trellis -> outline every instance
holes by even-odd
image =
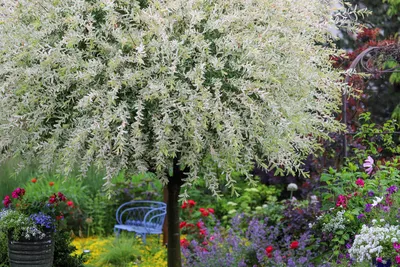
[[[376,47],[378,46],[370,47],[359,54],[351,64],[346,75],[345,79],[345,83],[348,84],[350,79],[351,75],[355,73],[358,66],[361,68],[360,71],[369,74],[376,74],[389,73],[400,72],[400,64],[392,68],[382,70],[376,63],[379,62],[379,56],[384,56],[388,51],[392,51],[397,57],[400,56],[400,48],[399,44],[393,44],[388,46]],[[348,96],[347,91],[344,91],[342,95],[342,121],[346,126],[346,130],[348,129],[347,120],[347,100],[346,102]],[[357,132],[345,132],[343,135],[343,154],[345,158],[348,156],[348,147],[347,140],[346,136],[351,135],[357,134]],[[400,134],[399,130],[388,133],[375,133],[375,135],[388,134]]]

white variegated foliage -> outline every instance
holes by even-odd
[[[90,164],[108,169],[106,185],[110,184],[110,176],[122,169],[145,171],[153,167],[164,182],[173,158],[180,154],[180,164],[191,169],[186,184],[191,185],[201,173],[211,190],[217,191],[216,169],[222,170],[226,176],[226,185],[231,186],[234,182],[229,175],[234,171],[247,172],[255,162],[267,168],[264,162],[290,169],[298,169],[304,156],[319,148],[317,140],[328,137],[327,133],[338,130],[341,126],[332,115],[339,106],[342,86],[339,73],[331,67],[329,56],[338,53],[330,41],[335,22],[328,1],[314,0],[153,0],[144,8],[132,0],[0,0],[0,149],[3,159],[18,154],[27,159],[38,159],[45,170],[58,162],[61,172],[68,173],[78,164],[84,174]]]

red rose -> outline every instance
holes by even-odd
[[[73,207],[74,206],[73,201],[68,201],[67,204],[69,207]]]
[[[187,202],[186,201],[184,202],[183,203],[181,207],[182,209],[186,209],[187,207]]]
[[[268,246],[265,250],[266,254],[270,254],[273,250],[273,247],[272,246]]]
[[[181,229],[187,225],[187,222],[186,221],[182,221],[179,226],[180,228]]]
[[[186,239],[184,238],[180,240],[180,245],[185,248],[187,248],[189,245],[189,241]]]
[[[206,210],[210,211],[208,212],[214,214],[214,212],[215,212],[213,208],[209,208]]]
[[[196,224],[199,229],[203,228],[204,226],[204,222],[200,221],[198,221],[197,224]]]
[[[209,216],[209,213],[206,209],[205,211],[201,213],[203,217],[205,217]]]
[[[196,204],[197,203],[193,200],[188,200],[187,204],[188,203],[189,204],[189,208],[191,208],[195,206]]]
[[[297,249],[299,245],[299,242],[298,241],[294,241],[290,244],[290,248],[293,249]]]
[[[205,209],[204,208],[200,208],[199,210],[201,213],[205,212]]]

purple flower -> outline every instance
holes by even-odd
[[[373,197],[375,195],[374,192],[375,191],[370,190],[368,193],[369,198],[370,197]]]
[[[372,206],[372,204],[368,203],[365,205],[365,210],[363,211],[367,212],[371,212]]]
[[[366,216],[362,213],[358,215],[357,218],[357,219],[361,219],[365,217]]]
[[[347,243],[346,246],[347,249],[349,249],[353,246],[349,243]]]
[[[390,187],[385,190],[390,194],[396,193],[398,191],[398,187],[395,185],[394,185],[390,186]]]
[[[367,174],[370,175],[371,175],[372,171],[373,171],[373,167],[374,161],[372,157],[368,156],[367,161],[366,159],[363,165],[363,167],[364,167]]]
[[[382,210],[385,212],[390,212],[390,207],[388,206],[382,206]]]

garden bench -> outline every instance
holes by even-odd
[[[141,236],[144,244],[146,241],[146,234],[156,234],[160,235],[162,232],[163,225],[166,214],[166,204],[162,202],[154,201],[150,201],[141,200],[137,201],[131,201],[123,204],[117,209],[116,213],[116,217],[117,223],[114,227],[114,233],[115,231],[118,238],[121,230],[125,230],[131,232],[133,232]]]

